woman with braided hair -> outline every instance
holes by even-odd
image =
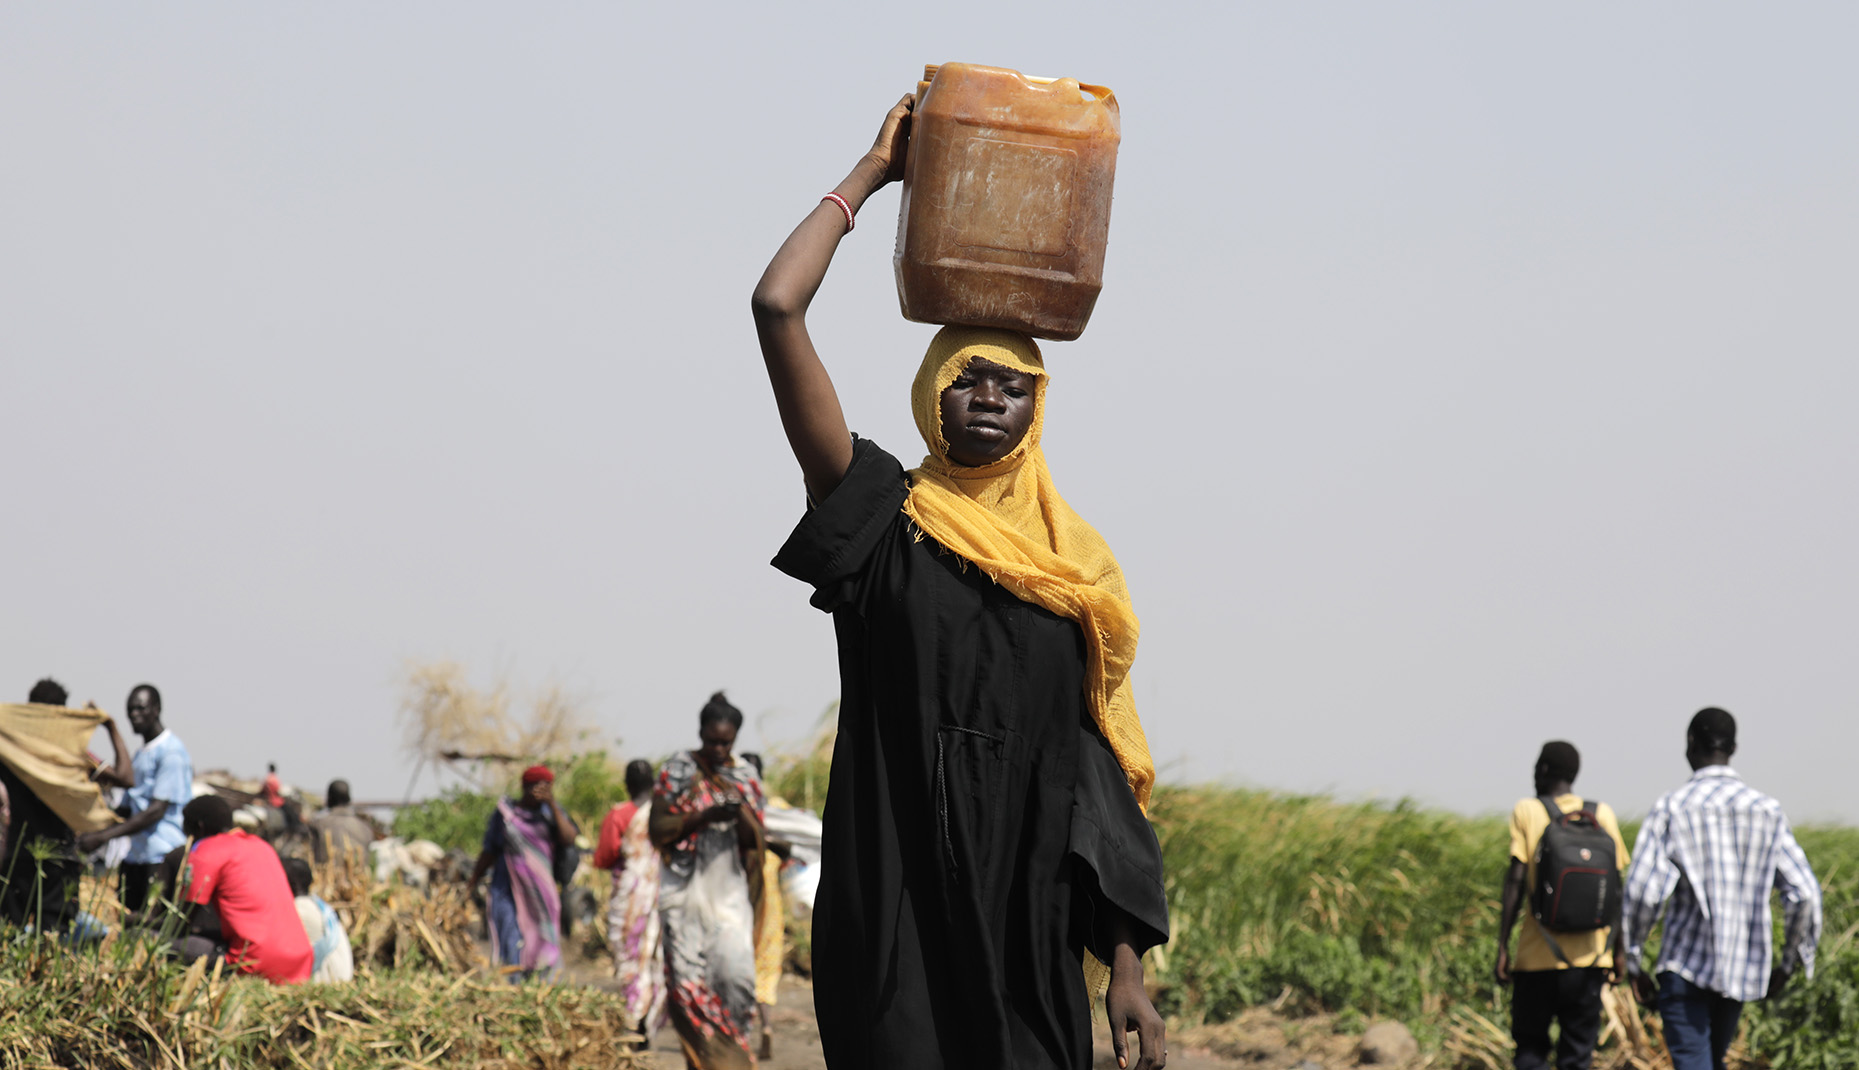
[[[950,327],[936,334],[914,380],[910,402],[929,455],[910,472],[873,442],[850,435],[835,390],[806,329],[805,312],[860,204],[901,173],[913,100],[907,96],[887,116],[872,150],[787,239],[756,288],[752,310],[783,424],[804,477],[811,507],[773,563],[814,588],[813,605],[834,615],[843,683],[813,928],[816,1011],[827,1064],[837,1070],[868,1067],[1086,1070],[1092,1063],[1089,975],[1109,976],[1103,996],[1119,1066],[1158,1070],[1165,1064],[1163,1025],[1142,986],[1141,953],[1168,938],[1160,852],[1143,810],[1155,775],[1128,687],[1138,628],[1120,568],[1103,539],[1058,495],[1039,445],[1049,376],[1034,341],[1011,331]]]
[[[689,1067],[699,1070],[746,1070],[754,1065],[749,1043],[756,1011],[754,924],[763,871],[765,801],[761,781],[750,764],[732,754],[743,714],[718,691],[700,711],[700,748],[672,756],[662,767],[650,801],[649,835],[662,856],[658,902],[670,1017]]]

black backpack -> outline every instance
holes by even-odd
[[[1614,926],[1619,915],[1622,889],[1614,838],[1597,822],[1598,801],[1588,800],[1581,809],[1564,814],[1550,796],[1540,797],[1551,819],[1540,839],[1535,854],[1535,882],[1531,892],[1531,910],[1553,952],[1564,962],[1569,962],[1549,932],[1582,933]]]

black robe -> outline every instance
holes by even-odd
[[[856,440],[852,464],[839,488],[805,516],[773,563],[816,588],[812,604],[834,615],[842,680],[838,733],[825,812],[821,879],[813,920],[814,1001],[826,1062],[833,1070],[942,1068],[1086,1070],[1092,1057],[1090,1006],[1081,968],[1082,951],[1110,961],[1109,917],[1127,916],[1139,951],[1167,940],[1160,848],[1085,704],[1085,643],[1078,624],[1014,596],[976,567],[925,536],[901,512],[909,486],[900,462],[868,440]]]

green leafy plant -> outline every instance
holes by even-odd
[[[498,796],[453,786],[436,797],[415,805],[404,807],[396,812],[392,824],[393,834],[407,840],[426,839],[449,849],[455,848],[475,854],[482,842],[488,818],[496,806]]]

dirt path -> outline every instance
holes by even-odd
[[[770,1022],[774,1040],[774,1059],[758,1064],[766,1070],[825,1070],[813,1012],[811,987],[809,982],[790,976],[783,979],[777,1004],[771,1012]],[[1223,1057],[1205,1049],[1171,1045],[1168,1070],[1256,1070],[1273,1065],[1270,1061],[1254,1058],[1243,1060]],[[684,1062],[674,1033],[668,1028],[656,1036],[653,1051],[658,1070],[684,1070]],[[1110,1051],[1108,1035],[1099,1029],[1095,1070],[1116,1070],[1115,1060]]]
[[[1287,1018],[1267,1008],[1251,1008],[1230,1024],[1173,1031],[1169,1044],[1168,1070],[1330,1070],[1357,1066],[1355,1037],[1338,1033],[1328,1016]],[[825,1070],[814,1014],[812,986],[808,981],[791,975],[782,978],[778,1002],[769,1014],[774,1042],[774,1058],[759,1064],[766,1070]],[[614,986],[607,959],[574,954],[566,966],[567,981],[610,989]],[[685,1070],[675,1032],[668,1027],[657,1032],[653,1048],[654,1065],[660,1070]],[[1117,1070],[1106,1029],[1098,1024],[1094,1070]]]

